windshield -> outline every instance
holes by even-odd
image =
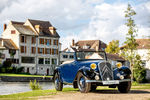
[[[106,59],[105,54],[104,52],[76,52],[77,61],[78,60],[87,60],[85,59],[91,60],[96,59],[101,60]]]

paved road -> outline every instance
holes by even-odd
[[[80,93],[79,91],[64,93],[60,92],[56,95],[46,96],[40,97],[37,99],[42,100],[150,100],[150,89],[145,89],[147,90],[133,90],[129,92],[131,93],[124,94],[117,92],[119,91],[113,90],[98,90],[93,92],[87,93]]]

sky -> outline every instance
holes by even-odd
[[[21,21],[25,22],[28,19],[32,19],[50,21],[50,22],[57,30],[60,36],[60,41],[62,44],[62,50],[70,45],[71,45],[72,40],[73,38],[76,42],[80,40],[100,40],[108,44],[110,41],[114,40],[118,40],[120,41],[120,45],[122,45],[125,40],[126,34],[128,29],[125,25],[126,20],[124,16],[124,12],[127,8],[128,3],[130,3],[132,7],[135,11],[137,14],[133,17],[137,26],[138,30],[137,34],[139,35],[135,38],[147,38],[147,36],[150,36],[150,0],[0,0],[0,33],[4,32],[3,31],[3,25],[4,23],[8,24],[10,20],[17,21]]]

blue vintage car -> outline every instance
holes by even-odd
[[[130,91],[131,85],[131,72],[129,68],[124,66],[121,66],[121,63],[118,63],[116,67],[117,68],[112,68],[111,64],[107,61],[107,57],[105,52],[103,51],[93,52],[81,51],[77,52],[75,52],[74,57],[74,61],[67,62],[61,65],[55,69],[53,80],[54,78],[55,89],[58,91],[62,91],[63,87],[63,85],[70,84],[72,84],[74,88],[79,88],[79,90],[83,93],[85,93],[91,91],[96,90],[97,86],[109,86],[109,88],[114,88],[118,87],[118,90],[122,93],[126,93]]]

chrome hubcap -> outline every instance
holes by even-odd
[[[82,89],[83,88],[85,87],[85,80],[82,76],[82,79],[81,77],[79,83]]]

